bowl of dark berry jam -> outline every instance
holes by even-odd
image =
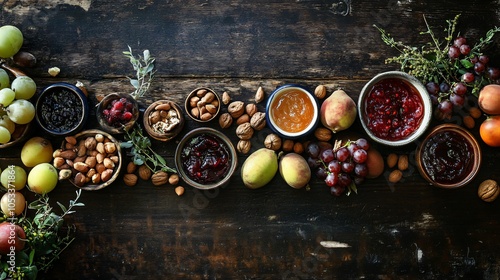
[[[449,189],[461,187],[473,180],[479,170],[482,156],[480,147],[477,141],[470,132],[456,124],[442,124],[433,128],[416,149],[416,161],[419,172],[428,182],[434,186]]]
[[[122,93],[111,93],[107,95],[98,103],[96,113],[97,120],[102,129],[111,134],[121,134],[130,129],[136,122],[139,117],[139,104],[130,94]]]
[[[432,103],[429,95],[426,89],[418,79],[404,72],[396,71],[389,71],[377,75],[368,82],[363,88],[360,94],[358,102],[358,113],[363,127],[370,138],[379,143],[390,146],[402,146],[411,143],[418,138],[423,135],[428,127],[432,117]]]
[[[183,180],[188,184],[196,188],[204,190],[227,186],[237,166],[237,155],[234,147],[229,138],[219,131],[211,128],[204,127],[192,130],[183,137],[177,146],[175,154],[175,162],[177,171]]]
[[[65,136],[79,132],[84,126],[88,118],[89,112],[88,100],[85,94],[77,87],[68,83],[62,82],[50,85],[43,90],[38,96],[36,102],[36,111],[35,118],[37,123],[44,132],[56,137],[61,136]]]

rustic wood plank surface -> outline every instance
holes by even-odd
[[[178,197],[171,188],[157,187],[143,181],[133,188],[127,187],[119,180],[103,190],[83,193],[82,200],[86,205],[67,220],[77,226],[76,239],[45,279],[409,279],[500,279],[500,242],[499,203],[485,203],[477,197],[477,185],[486,178],[499,179],[498,159],[500,150],[483,145],[483,165],[476,179],[464,188],[450,191],[429,187],[419,175],[413,160],[401,183],[394,185],[387,182],[388,171],[361,186],[357,195],[337,198],[330,195],[323,182],[313,179],[311,191],[293,190],[277,175],[268,186],[258,190],[244,188],[238,169],[228,187],[212,191],[200,191],[187,186],[185,195]],[[372,1],[368,0],[240,1],[174,1],[95,1],[87,0],[23,1],[5,0],[1,2],[0,24],[18,25],[25,35],[23,49],[33,53],[39,59],[35,67],[22,70],[35,79],[40,89],[57,81],[84,82],[87,86],[92,104],[107,93],[132,91],[126,76],[133,75],[131,66],[121,53],[129,46],[138,51],[147,48],[156,58],[156,78],[149,95],[139,100],[143,107],[155,100],[167,98],[183,104],[186,94],[200,86],[207,86],[219,92],[229,91],[234,99],[250,102],[259,86],[269,93],[280,84],[297,83],[313,88],[320,84],[326,85],[329,93],[341,86],[356,100],[365,82],[378,73],[396,69],[397,65],[385,65],[384,59],[397,54],[383,43],[373,24],[384,28],[401,41],[411,44],[425,43],[428,38],[418,33],[425,30],[423,14],[436,30],[442,31],[448,20],[461,13],[459,28],[466,37],[478,39],[490,28],[500,25],[498,1]],[[52,201],[66,201],[73,198],[75,187],[61,182],[50,195]],[[154,142],[155,148],[172,166],[177,139],[168,143]],[[19,162],[19,148],[0,150],[0,168]],[[377,146],[384,156],[393,151],[412,155],[416,146],[395,149]],[[261,146],[268,129],[254,135],[252,152]],[[497,52],[500,40],[497,36],[491,50],[492,60],[499,66]],[[47,69],[54,66],[61,68],[61,74],[54,79],[47,74]],[[347,248],[329,248],[325,244],[330,241],[348,244]],[[201,125],[188,120],[184,132]],[[226,133],[236,143],[233,125]],[[363,134],[358,121],[350,130]],[[97,127],[94,114],[86,128]],[[215,121],[206,125],[217,128]],[[53,139],[56,146],[61,139]]]

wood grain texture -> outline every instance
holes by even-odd
[[[361,186],[358,194],[339,198],[332,197],[323,182],[313,179],[311,191],[290,189],[277,175],[267,187],[252,191],[244,188],[238,169],[227,188],[207,192],[186,187],[186,193],[179,198],[170,187],[155,187],[143,181],[133,188],[126,187],[121,180],[100,191],[82,193],[82,201],[87,205],[67,220],[77,226],[76,239],[45,279],[402,279],[496,279],[500,278],[499,203],[484,204],[476,195],[477,186],[484,178],[498,179],[498,149],[483,146],[483,165],[477,178],[467,187],[450,191],[432,188],[419,176],[412,158],[415,145],[394,149],[376,146],[385,157],[391,152],[410,154],[410,167],[399,184],[392,185],[386,180],[389,171]],[[40,89],[56,81],[84,82],[89,90],[91,104],[95,105],[100,97],[112,92],[128,92],[133,90],[126,77],[134,74],[122,53],[130,45],[138,55],[146,47],[156,58],[156,78],[149,95],[139,100],[143,108],[154,100],[170,99],[183,105],[185,95],[198,86],[207,86],[221,94],[226,90],[235,99],[250,103],[259,85],[269,94],[278,86],[287,83],[297,83],[313,88],[320,84],[326,85],[329,93],[341,86],[355,101],[366,81],[379,72],[396,69],[397,65],[386,65],[383,60],[397,53],[383,44],[374,24],[385,29],[397,39],[410,44],[426,43],[429,39],[418,32],[426,30],[422,15],[442,36],[447,20],[461,12],[460,29],[465,36],[477,41],[490,28],[500,25],[498,1],[372,1],[366,0],[234,1],[150,1],[92,1],[88,0],[28,1],[5,0],[1,4],[0,24],[15,24],[26,34],[23,49],[32,52],[39,59],[36,67],[24,71],[35,79]],[[74,197],[75,188],[63,182],[51,195],[51,200],[64,202]],[[177,139],[167,143],[153,142],[155,148],[172,166]],[[0,168],[20,163],[18,148],[0,151]],[[267,129],[252,137],[253,151],[262,146]],[[54,79],[47,74],[47,69],[54,66],[61,68],[61,74]],[[234,125],[225,131],[235,145],[237,141]],[[491,52],[493,61],[498,61],[497,52],[499,40],[497,36]],[[196,122],[188,121],[182,134],[198,126]],[[362,134],[361,125],[357,121],[351,131]],[[94,128],[97,122],[92,118],[86,128]],[[219,128],[215,121],[206,125]],[[258,110],[264,110],[265,104],[261,103]],[[57,146],[60,139],[52,139]]]

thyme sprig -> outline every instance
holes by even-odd
[[[153,150],[151,146],[151,140],[147,137],[143,135],[141,128],[136,125],[131,132],[129,131],[125,131],[125,142],[121,142],[120,145],[123,148],[131,149],[130,150],[134,164],[139,165],[145,164],[152,172],[160,171],[160,170],[165,172],[178,173],[175,169],[168,166],[165,159],[160,155]]]
[[[384,63],[396,63],[400,65],[400,70],[414,76],[424,83],[431,82],[439,83],[443,81],[451,85],[459,81],[462,74],[473,70],[474,65],[470,61],[471,58],[482,55],[483,48],[492,43],[494,35],[500,31],[500,27],[495,27],[491,29],[486,33],[485,37],[480,39],[471,49],[470,53],[465,58],[459,59],[449,59],[448,52],[453,43],[453,39],[460,35],[456,32],[456,28],[460,15],[456,15],[452,20],[447,20],[447,26],[444,30],[446,34],[443,40],[438,39],[424,16],[424,20],[427,30],[419,33],[422,35],[430,35],[430,41],[419,47],[411,46],[395,40],[392,36],[383,29],[375,25],[374,26],[380,32],[382,41],[387,45],[395,49],[401,53],[398,56],[387,58]],[[466,86],[472,87],[472,94],[476,95],[484,85],[490,83],[486,77],[482,77],[471,84]]]
[[[125,57],[129,58],[131,64],[136,72],[136,78],[132,78],[128,77],[131,84],[136,90],[130,94],[136,99],[143,96],[149,89],[155,73],[154,66],[155,58],[151,56],[149,50],[144,50],[142,56],[138,55],[137,57],[133,55],[132,48],[128,46],[129,51],[122,51]]]

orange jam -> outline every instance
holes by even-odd
[[[311,100],[305,92],[295,89],[288,89],[290,90],[285,90],[273,99],[271,106],[272,110],[270,110],[271,116],[277,127],[284,131],[291,133],[301,132],[306,129],[313,120],[314,112],[314,107]]]

